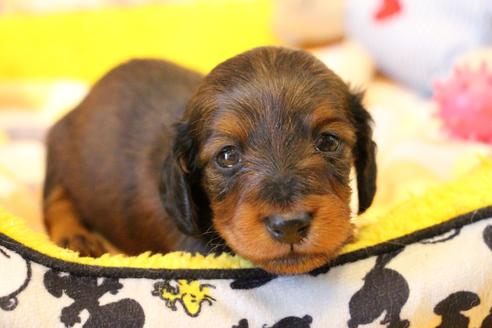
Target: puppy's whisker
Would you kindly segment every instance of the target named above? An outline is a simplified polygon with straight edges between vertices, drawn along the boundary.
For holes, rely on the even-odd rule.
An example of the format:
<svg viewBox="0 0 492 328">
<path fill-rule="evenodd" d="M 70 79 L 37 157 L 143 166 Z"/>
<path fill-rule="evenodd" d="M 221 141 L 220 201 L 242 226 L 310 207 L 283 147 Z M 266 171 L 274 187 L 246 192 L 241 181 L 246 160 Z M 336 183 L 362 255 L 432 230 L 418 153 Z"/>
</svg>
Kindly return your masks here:
<svg viewBox="0 0 492 328">
<path fill-rule="evenodd" d="M 211 226 L 207 228 L 208 229 L 204 231 L 199 235 L 204 236 L 205 236 L 209 234 L 212 235 L 212 234 L 216 234 L 216 232 L 214 228 L 212 227 L 214 226 Z"/>
<path fill-rule="evenodd" d="M 218 237 L 216 238 L 211 240 L 206 244 L 206 248 L 210 249 L 209 250 L 209 253 L 218 253 L 218 249 L 219 250 L 224 246 L 222 242 L 220 242 L 220 238 Z"/>
</svg>

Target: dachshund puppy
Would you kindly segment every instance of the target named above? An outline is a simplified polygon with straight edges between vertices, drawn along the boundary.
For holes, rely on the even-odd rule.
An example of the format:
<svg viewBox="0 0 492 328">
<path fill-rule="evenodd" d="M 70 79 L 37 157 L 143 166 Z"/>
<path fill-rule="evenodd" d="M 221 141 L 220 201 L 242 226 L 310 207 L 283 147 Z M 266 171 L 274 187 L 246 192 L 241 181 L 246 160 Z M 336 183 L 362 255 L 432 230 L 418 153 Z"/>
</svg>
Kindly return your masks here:
<svg viewBox="0 0 492 328">
<path fill-rule="evenodd" d="M 144 251 L 165 252 L 180 250 L 207 252 L 229 249 L 268 271 L 283 274 L 303 273 L 326 264 L 351 237 L 349 172 L 354 164 L 357 177 L 360 213 L 369 207 L 375 194 L 376 167 L 370 115 L 360 103 L 361 95 L 353 94 L 340 78 L 313 56 L 303 51 L 264 46 L 243 53 L 220 64 L 205 77 L 167 62 L 155 60 L 134 60 L 115 68 L 98 82 L 79 106 L 59 121 L 49 132 L 47 173 L 44 192 L 44 216 L 51 238 L 60 245 L 74 249 L 85 255 L 100 256 L 105 250 L 93 232 L 98 232 L 127 254 L 137 254 Z"/>
</svg>

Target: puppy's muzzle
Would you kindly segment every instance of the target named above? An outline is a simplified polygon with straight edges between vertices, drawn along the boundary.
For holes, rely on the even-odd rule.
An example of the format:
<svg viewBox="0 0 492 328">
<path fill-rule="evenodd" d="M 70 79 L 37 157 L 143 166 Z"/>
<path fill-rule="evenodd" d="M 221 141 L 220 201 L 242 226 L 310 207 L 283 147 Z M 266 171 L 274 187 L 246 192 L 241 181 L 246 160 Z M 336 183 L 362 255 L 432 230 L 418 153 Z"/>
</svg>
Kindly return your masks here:
<svg viewBox="0 0 492 328">
<path fill-rule="evenodd" d="M 305 212 L 299 212 L 301 213 L 279 214 L 274 214 L 269 216 L 264 219 L 264 222 L 268 231 L 273 238 L 281 243 L 292 244 L 298 243 L 307 236 L 312 219 L 312 214 Z"/>
</svg>

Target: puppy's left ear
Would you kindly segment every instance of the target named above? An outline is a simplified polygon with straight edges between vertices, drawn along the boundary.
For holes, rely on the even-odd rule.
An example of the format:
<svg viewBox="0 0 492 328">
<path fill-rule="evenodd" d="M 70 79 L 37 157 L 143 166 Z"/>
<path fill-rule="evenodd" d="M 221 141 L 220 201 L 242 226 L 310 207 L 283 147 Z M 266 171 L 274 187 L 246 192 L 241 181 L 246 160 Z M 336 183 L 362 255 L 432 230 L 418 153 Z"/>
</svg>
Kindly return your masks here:
<svg viewBox="0 0 492 328">
<path fill-rule="evenodd" d="M 353 150 L 354 161 L 357 177 L 358 194 L 359 202 L 359 214 L 362 213 L 371 205 L 375 195 L 376 189 L 377 168 L 376 163 L 376 145 L 372 138 L 372 118 L 368 111 L 363 107 L 362 103 L 363 93 L 351 95 L 350 102 L 350 108 L 355 126 L 356 130 L 356 144 Z"/>
</svg>

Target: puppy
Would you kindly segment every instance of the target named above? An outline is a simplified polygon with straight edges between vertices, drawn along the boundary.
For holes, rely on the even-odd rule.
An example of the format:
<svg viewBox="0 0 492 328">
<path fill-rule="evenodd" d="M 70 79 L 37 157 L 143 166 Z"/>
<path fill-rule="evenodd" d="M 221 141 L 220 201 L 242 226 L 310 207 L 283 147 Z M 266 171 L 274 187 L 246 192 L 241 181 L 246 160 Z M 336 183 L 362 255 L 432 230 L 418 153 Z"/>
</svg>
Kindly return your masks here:
<svg viewBox="0 0 492 328">
<path fill-rule="evenodd" d="M 163 252 L 182 250 L 205 252 L 231 250 L 270 272 L 282 274 L 302 273 L 326 264 L 351 237 L 349 172 L 354 164 L 357 177 L 360 213 L 370 206 L 376 190 L 375 144 L 372 139 L 371 118 L 360 102 L 360 95 L 351 93 L 343 81 L 312 55 L 302 51 L 273 47 L 261 47 L 243 53 L 220 64 L 205 77 L 167 62 L 156 60 L 133 60 L 112 70 L 96 84 L 81 104 L 55 124 L 48 136 L 47 174 L 44 191 L 44 218 L 51 237 L 57 244 L 77 250 L 83 255 L 99 256 L 106 250 L 92 232 L 98 232 L 124 252 L 134 255 L 144 251 Z"/>
</svg>

